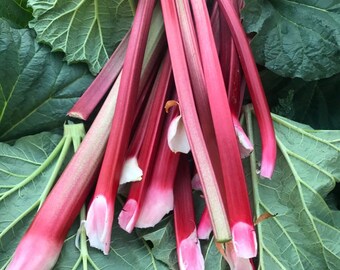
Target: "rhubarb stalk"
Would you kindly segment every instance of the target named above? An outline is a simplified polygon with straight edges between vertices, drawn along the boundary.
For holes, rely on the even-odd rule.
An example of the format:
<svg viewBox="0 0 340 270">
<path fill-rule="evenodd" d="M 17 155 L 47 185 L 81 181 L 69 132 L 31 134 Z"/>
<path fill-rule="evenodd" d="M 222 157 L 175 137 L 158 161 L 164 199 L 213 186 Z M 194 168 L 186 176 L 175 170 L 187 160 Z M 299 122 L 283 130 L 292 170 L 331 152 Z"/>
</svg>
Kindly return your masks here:
<svg viewBox="0 0 340 270">
<path fill-rule="evenodd" d="M 176 173 L 180 155 L 179 153 L 175 154 L 169 149 L 167 139 L 167 131 L 174 114 L 175 114 L 175 110 L 171 110 L 169 113 L 161 135 L 161 139 L 157 150 L 156 157 L 152 172 L 152 175 L 150 179 L 150 183 L 146 192 L 145 198 L 140 210 L 140 213 L 136 225 L 136 227 L 140 228 L 153 227 L 169 212 L 173 209 L 174 202 L 173 189 Z"/>
<path fill-rule="evenodd" d="M 111 232 L 114 215 L 114 207 L 116 195 L 127 149 L 130 135 L 135 115 L 140 77 L 148 33 L 150 27 L 153 9 L 155 4 L 155 0 L 142 0 L 138 2 L 136 13 L 132 27 L 123 70 L 122 77 L 117 100 L 117 106 L 113 120 L 110 134 L 94 195 L 94 198 L 90 206 L 88 216 L 85 225 L 86 230 L 91 246 L 101 249 L 107 255 L 110 249 Z"/>
<path fill-rule="evenodd" d="M 198 227 L 197 232 L 198 238 L 201 239 L 205 239 L 205 240 L 209 239 L 210 234 L 212 231 L 211 221 L 207 207 L 205 207 L 201 216 Z"/>
<path fill-rule="evenodd" d="M 205 79 L 217 142 L 219 152 L 222 166 L 222 171 L 226 195 L 227 205 L 227 212 L 236 253 L 241 257 L 248 258 L 255 257 L 257 253 L 257 248 L 256 237 L 253 225 L 252 218 L 247 189 L 242 163 L 240 158 L 238 144 L 235 133 L 232 118 L 221 69 L 219 63 L 217 51 L 214 42 L 208 11 L 204 0 L 191 0 L 191 4 L 195 20 L 199 43 Z"/>
<path fill-rule="evenodd" d="M 245 33 L 237 13 L 231 2 L 228 0 L 219 0 L 220 8 L 228 24 L 239 55 L 240 60 L 254 108 L 255 114 L 257 118 L 261 135 L 262 149 L 262 154 L 261 169 L 260 173 L 262 177 L 271 178 L 274 170 L 276 157 L 276 144 L 273 125 L 265 95 L 253 55 L 251 50 Z"/>
<path fill-rule="evenodd" d="M 191 184 L 191 180 L 189 166 L 186 156 L 182 154 L 180 160 L 177 172 L 174 189 L 174 219 L 176 239 L 177 251 L 179 266 L 180 270 L 197 270 L 204 269 L 204 261 L 196 231 L 195 219 L 193 202 Z"/>
<path fill-rule="evenodd" d="M 161 0 L 162 9 L 167 39 L 168 40 L 170 56 L 173 70 L 176 87 L 181 107 L 181 111 L 190 146 L 200 178 L 202 179 L 202 185 L 204 194 L 212 221 L 214 233 L 217 240 L 223 242 L 230 239 L 230 233 L 223 201 L 219 188 L 219 185 L 208 152 L 204 139 L 198 118 L 190 81 L 180 29 L 175 4 L 173 0 Z"/>
<path fill-rule="evenodd" d="M 118 88 L 119 84 L 119 78 L 115 84 L 92 125 L 74 156 L 72 158 L 35 217 L 27 231 L 20 242 L 8 267 L 8 270 L 26 269 L 28 270 L 43 269 L 51 269 L 57 260 L 66 236 L 72 224 L 79 212 L 95 182 L 94 175 L 100 165 L 104 152 L 105 147 L 109 134 L 112 119 L 114 114 Z"/>
<path fill-rule="evenodd" d="M 74 105 L 68 113 L 69 116 L 83 120 L 87 120 L 90 115 L 95 108 L 99 103 L 104 96 L 110 89 L 113 83 L 117 78 L 122 69 L 125 56 L 130 33 L 130 30 L 125 36 L 121 42 L 107 62 L 91 84 L 84 93 Z"/>
<path fill-rule="evenodd" d="M 133 182 L 131 185 L 128 199 L 123 208 L 119 216 L 119 225 L 126 231 L 131 232 L 135 225 L 138 219 L 140 211 L 149 183 L 153 166 L 153 163 L 160 136 L 160 128 L 162 127 L 165 114 L 163 108 L 168 93 L 170 80 L 172 72 L 171 71 L 170 59 L 169 54 L 166 54 L 156 79 L 149 101 L 150 105 L 150 114 L 147 122 L 146 131 L 138 158 L 140 166 L 143 171 L 143 180 L 139 182 Z"/>
</svg>

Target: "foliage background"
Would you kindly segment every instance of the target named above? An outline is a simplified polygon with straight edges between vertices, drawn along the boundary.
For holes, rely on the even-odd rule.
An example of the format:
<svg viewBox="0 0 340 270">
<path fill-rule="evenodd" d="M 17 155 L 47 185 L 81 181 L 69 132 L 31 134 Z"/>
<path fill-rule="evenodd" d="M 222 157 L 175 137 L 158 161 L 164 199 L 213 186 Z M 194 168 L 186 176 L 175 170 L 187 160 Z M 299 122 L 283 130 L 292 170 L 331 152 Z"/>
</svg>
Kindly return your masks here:
<svg viewBox="0 0 340 270">
<path fill-rule="evenodd" d="M 256 217 L 265 211 L 279 214 L 275 217 L 262 223 L 257 227 L 260 244 L 259 268 L 267 269 L 338 269 L 340 265 L 340 226 L 339 201 L 340 157 L 340 3 L 336 1 L 308 0 L 293 1 L 261 0 L 247 0 L 242 16 L 245 29 L 254 37 L 251 43 L 271 109 L 276 130 L 279 149 L 277 169 L 271 182 L 256 179 L 250 187 Z M 0 268 L 4 269 L 20 238 L 27 228 L 35 212 L 43 190 L 55 167 L 55 161 L 31 181 L 17 190 L 8 192 L 42 166 L 60 140 L 66 112 L 91 82 L 130 26 L 134 10 L 133 1 L 41 1 L 0 0 Z M 55 269 L 177 269 L 174 233 L 171 214 L 153 229 L 137 230 L 129 235 L 114 225 L 110 256 L 104 256 L 98 250 L 90 249 L 85 257 L 80 257 L 79 250 L 74 246 L 75 235 L 79 225 L 78 220 L 70 232 Z M 201 242 L 207 269 L 227 269 L 226 265 L 216 249 L 212 240 Z M 203 199 L 195 192 L 197 215 L 202 211 Z M 251 179 L 251 171 L 248 160 L 245 164 L 247 176 Z M 253 136 L 258 140 L 255 120 Z"/>
</svg>

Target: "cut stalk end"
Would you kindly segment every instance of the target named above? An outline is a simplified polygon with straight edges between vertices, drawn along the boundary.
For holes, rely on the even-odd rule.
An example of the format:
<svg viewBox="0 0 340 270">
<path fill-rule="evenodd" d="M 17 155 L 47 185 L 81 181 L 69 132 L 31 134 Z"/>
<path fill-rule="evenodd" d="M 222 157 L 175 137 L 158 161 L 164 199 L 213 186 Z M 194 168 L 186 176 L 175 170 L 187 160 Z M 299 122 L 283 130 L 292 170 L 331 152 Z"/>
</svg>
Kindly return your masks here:
<svg viewBox="0 0 340 270">
<path fill-rule="evenodd" d="M 205 240 L 209 239 L 210 235 L 212 231 L 212 226 L 208 210 L 206 207 L 203 212 L 198 226 L 197 233 L 199 239 L 205 239 Z"/>
<path fill-rule="evenodd" d="M 233 243 L 235 252 L 237 257 L 246 258 L 251 258 L 256 257 L 257 253 L 257 243 L 256 234 L 254 229 L 253 226 L 243 222 L 239 222 L 235 224 L 234 224 L 231 230 L 232 230 Z"/>
<path fill-rule="evenodd" d="M 123 167 L 121 176 L 120 180 L 120 184 L 124 184 L 129 182 L 138 181 L 142 180 L 143 172 L 139 166 L 138 163 L 137 158 L 134 156 L 126 159 L 124 164 Z"/>
<path fill-rule="evenodd" d="M 178 255 L 179 253 L 179 266 L 181 270 L 197 270 L 204 269 L 204 261 L 200 246 L 199 240 L 197 238 L 196 230 L 194 230 L 189 236 L 189 237 L 181 241 L 179 248 Z"/>
<path fill-rule="evenodd" d="M 110 236 L 111 229 L 111 225 L 109 217 L 109 209 L 106 198 L 102 195 L 98 195 L 93 201 L 88 211 L 87 219 L 84 223 L 85 230 L 90 242 L 90 246 L 102 250 L 105 255 L 108 255 L 110 247 L 110 242 L 111 234 Z"/>
<path fill-rule="evenodd" d="M 173 188 L 168 188 L 166 189 L 158 187 L 152 187 L 148 189 L 147 194 L 144 200 L 137 222 L 135 226 L 141 228 L 153 227 L 159 222 L 160 222 L 163 217 L 173 209 L 174 203 Z"/>
<path fill-rule="evenodd" d="M 120 213 L 118 218 L 118 222 L 121 228 L 128 232 L 129 233 L 131 233 L 134 228 L 136 222 L 138 206 L 137 201 L 133 199 L 129 199 L 125 204 L 124 207 Z"/>
</svg>

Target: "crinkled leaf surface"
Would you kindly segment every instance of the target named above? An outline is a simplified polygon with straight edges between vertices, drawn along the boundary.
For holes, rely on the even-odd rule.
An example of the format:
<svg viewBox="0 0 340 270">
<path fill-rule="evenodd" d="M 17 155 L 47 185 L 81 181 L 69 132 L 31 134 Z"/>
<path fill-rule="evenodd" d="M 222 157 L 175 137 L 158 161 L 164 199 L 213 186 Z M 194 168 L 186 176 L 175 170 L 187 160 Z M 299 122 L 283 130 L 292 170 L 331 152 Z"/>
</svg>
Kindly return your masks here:
<svg viewBox="0 0 340 270">
<path fill-rule="evenodd" d="M 31 8 L 27 8 L 27 0 L 0 0 L 0 18 L 3 18 L 10 22 L 13 26 L 22 27 L 27 27 L 29 21 L 33 19 L 32 12 Z"/>
<path fill-rule="evenodd" d="M 163 262 L 167 267 L 167 269 L 177 269 L 178 267 L 176 249 L 176 241 L 174 228 L 173 223 L 173 217 L 172 215 L 165 218 L 158 224 L 154 228 L 148 229 L 138 230 L 138 234 L 144 238 L 145 240 L 149 242 L 152 248 L 152 251 L 154 255 L 158 260 Z"/>
<path fill-rule="evenodd" d="M 68 236 L 63 247 L 61 254 L 57 263 L 53 269 L 86 269 L 83 264 L 84 260 L 88 265 L 88 269 L 96 269 L 131 270 L 135 269 L 136 270 L 143 269 L 148 270 L 155 269 L 164 270 L 168 269 L 163 263 L 156 258 L 145 240 L 137 235 L 135 231 L 129 234 L 122 230 L 116 222 L 115 222 L 112 230 L 111 245 L 110 253 L 106 256 L 99 250 L 88 247 L 81 249 L 82 254 L 86 249 L 87 256 L 83 258 L 80 256 L 80 252 L 75 246 L 75 239 L 77 230 L 80 222 L 78 220 L 73 227 Z M 117 208 L 116 213 L 122 210 Z M 117 214 L 115 220 L 117 222 Z"/>
<path fill-rule="evenodd" d="M 201 247 L 203 255 L 204 255 L 205 269 L 224 270 L 229 269 L 228 265 L 224 258 L 221 255 L 217 248 L 213 237 L 210 238 L 212 239 L 206 240 L 200 240 Z"/>
<path fill-rule="evenodd" d="M 0 239 L 0 270 L 4 267 L 14 251 L 21 237 L 26 230 L 39 204 L 41 195 L 53 170 L 53 163 L 49 166 L 41 173 L 29 181 L 27 180 L 34 172 L 39 169 L 57 145 L 61 138 L 60 135 L 47 132 L 21 138 L 12 146 L 5 143 L 0 143 Z M 15 190 L 19 184 L 23 186 L 19 189 Z M 21 184 L 25 181 L 27 181 L 26 185 Z"/>
<path fill-rule="evenodd" d="M 92 75 L 88 71 L 86 65 L 74 65 L 70 66 L 63 62 L 60 53 L 51 53 L 47 47 L 37 44 L 34 38 L 34 34 L 32 30 L 11 28 L 7 22 L 0 19 L 0 126 L 0 141 L 15 139 L 26 135 L 48 130 L 62 126 L 67 112 L 93 79 Z"/>
<path fill-rule="evenodd" d="M 257 32 L 251 43 L 255 58 L 258 63 L 264 65 L 269 69 L 282 76 L 289 77 L 298 77 L 308 80 L 314 80 L 322 78 L 326 78 L 340 72 L 340 6 L 339 1 L 335 0 L 326 1 L 324 0 L 246 0 L 246 5 L 243 11 L 244 25 L 247 32 Z"/>
<path fill-rule="evenodd" d="M 130 27 L 133 16 L 133 1 L 123 0 L 119 1 L 103 0 L 76 0 L 72 1 L 64 0 L 55 0 L 51 1 L 43 0 L 28 0 L 28 4 L 33 8 L 33 16 L 36 18 L 29 24 L 37 32 L 37 40 L 51 45 L 54 51 L 63 51 L 66 55 L 66 59 L 68 63 L 83 61 L 88 62 L 91 72 L 94 74 L 98 73 L 107 60 Z"/>
<path fill-rule="evenodd" d="M 334 189 L 336 181 L 340 180 L 340 150 L 339 146 L 340 136 L 340 131 L 317 131 L 305 125 L 300 124 L 274 114 L 273 117 L 279 150 L 275 172 L 271 180 L 257 179 L 255 186 L 258 190 L 257 207 L 257 216 L 267 211 L 278 216 L 268 219 L 258 225 L 260 244 L 259 248 L 261 269 L 339 269 L 340 261 L 340 232 L 339 224 L 335 219 L 337 210 L 331 210 L 325 201 L 326 195 Z"/>
<path fill-rule="evenodd" d="M 271 107 L 271 111 L 275 113 L 286 117 L 293 120 L 311 125 L 313 128 L 332 129 L 340 129 L 340 105 L 339 107 L 340 93 L 339 89 L 340 81 L 340 73 L 329 78 L 320 80 L 307 82 L 298 78 L 284 78 L 277 75 L 272 72 L 266 70 L 261 72 L 261 78 L 267 94 L 268 101 Z"/>
</svg>

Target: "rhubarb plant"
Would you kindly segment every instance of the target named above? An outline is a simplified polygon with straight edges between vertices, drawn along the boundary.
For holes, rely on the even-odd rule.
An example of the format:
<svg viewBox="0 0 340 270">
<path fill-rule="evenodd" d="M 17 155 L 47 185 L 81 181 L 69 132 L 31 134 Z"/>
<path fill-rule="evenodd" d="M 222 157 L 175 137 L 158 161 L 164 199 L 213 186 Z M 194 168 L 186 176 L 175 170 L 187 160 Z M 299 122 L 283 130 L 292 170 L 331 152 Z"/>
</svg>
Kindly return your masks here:
<svg viewBox="0 0 340 270">
<path fill-rule="evenodd" d="M 340 264 L 340 219 L 339 184 L 340 174 L 339 47 L 340 11 L 335 1 L 214 0 L 210 1 L 170 0 L 164 1 L 84 1 L 6 0 L 1 3 L 0 20 L 0 269 L 51 269 L 198 269 L 337 269 Z M 139 166 L 138 182 L 119 184 L 120 179 L 135 172 L 128 166 L 122 167 L 132 154 Z M 122 216 L 130 214 L 127 201 L 138 200 L 138 207 L 126 233 L 122 228 Z M 168 146 L 179 130 L 186 146 L 184 151 Z M 239 224 L 246 224 L 247 235 L 237 233 Z M 164 78 L 160 79 L 165 60 L 167 66 Z"/>
</svg>

